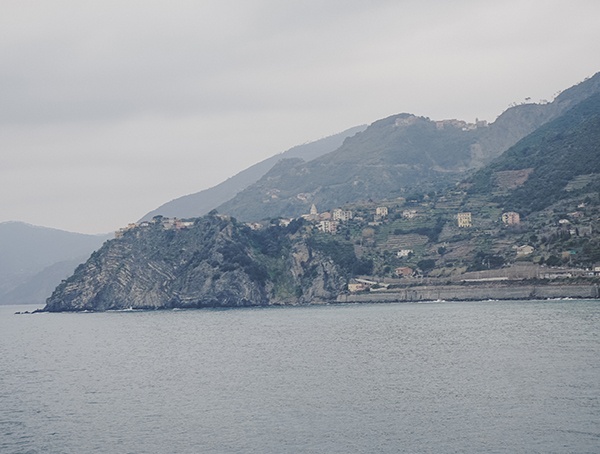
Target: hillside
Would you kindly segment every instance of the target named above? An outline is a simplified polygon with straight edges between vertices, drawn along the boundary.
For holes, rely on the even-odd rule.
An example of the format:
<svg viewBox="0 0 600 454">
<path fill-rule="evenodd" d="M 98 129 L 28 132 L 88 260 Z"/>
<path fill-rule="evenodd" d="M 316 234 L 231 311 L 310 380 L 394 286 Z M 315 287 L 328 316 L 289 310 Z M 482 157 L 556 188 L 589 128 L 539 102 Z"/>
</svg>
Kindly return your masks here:
<svg viewBox="0 0 600 454">
<path fill-rule="evenodd" d="M 550 104 L 525 104 L 510 108 L 489 125 L 484 123 L 472 124 L 457 120 L 432 121 L 427 118 L 401 114 L 377 121 L 362 132 L 346 140 L 340 148 L 310 162 L 290 161 L 274 167 L 258 181 L 241 192 L 235 197 L 217 208 L 220 212 L 230 214 L 242 220 L 254 220 L 282 216 L 297 216 L 308 211 L 312 204 L 323 210 L 349 203 L 409 196 L 414 192 L 428 192 L 442 189 L 464 178 L 467 171 L 481 167 L 490 162 L 515 143 L 545 123 L 557 117 L 586 97 L 600 90 L 600 73 L 565 91 Z"/>
<path fill-rule="evenodd" d="M 258 163 L 213 187 L 196 193 L 180 197 L 164 204 L 144 216 L 141 220 L 150 221 L 155 215 L 161 215 L 167 217 L 187 218 L 201 216 L 234 197 L 239 192 L 257 181 L 282 159 L 297 158 L 307 161 L 311 160 L 337 149 L 345 139 L 365 129 L 367 126 L 357 126 L 331 136 L 312 142 L 294 147 L 288 150 Z"/>
<path fill-rule="evenodd" d="M 0 223 L 0 304 L 42 303 L 54 287 L 72 272 L 77 264 L 85 260 L 93 250 L 99 247 L 108 238 L 104 236 L 87 235 L 40 227 L 18 222 Z"/>
<path fill-rule="evenodd" d="M 575 197 L 580 194 L 599 190 L 598 177 L 600 173 L 600 94 L 596 94 L 577 105 L 560 117 L 538 129 L 509 150 L 489 166 L 475 174 L 470 181 L 472 185 L 468 192 L 472 194 L 493 194 L 495 200 L 507 209 L 519 211 L 525 214 L 541 210 L 566 198 Z M 521 179 L 514 179 L 520 175 Z"/>
<path fill-rule="evenodd" d="M 595 279 L 591 270 L 600 263 L 600 240 L 598 228 L 600 221 L 600 93 L 588 98 L 518 142 L 493 162 L 449 190 L 426 194 L 416 194 L 410 199 L 349 205 L 355 218 L 337 225 L 337 234 L 356 247 L 358 257 L 374 261 L 374 275 L 388 279 L 398 278 L 396 268 L 407 268 L 413 274 L 437 284 L 467 279 L 530 279 L 542 276 L 585 279 Z M 376 206 L 383 206 L 388 210 L 385 216 L 376 216 Z M 413 285 L 418 282 L 404 276 L 399 282 Z M 561 265 L 563 270 L 549 269 Z M 459 215 L 464 218 L 461 226 Z"/>
<path fill-rule="evenodd" d="M 306 203 L 329 200 L 335 210 L 314 210 L 292 220 L 277 218 L 246 224 L 215 211 L 201 218 L 185 221 L 157 217 L 124 230 L 116 239 L 108 242 L 54 291 L 44 310 L 57 311 L 289 304 L 307 304 L 331 301 L 374 301 L 411 300 L 417 287 L 420 295 L 446 295 L 450 298 L 504 297 L 508 298 L 577 296 L 594 298 L 599 294 L 600 226 L 600 92 L 573 104 L 573 98 L 561 98 L 566 109 L 478 170 L 469 170 L 482 155 L 466 144 L 489 133 L 491 125 L 466 125 L 452 121 L 441 124 L 405 113 L 382 120 L 344 142 L 340 149 L 307 163 L 299 159 L 282 159 L 254 186 L 268 191 L 261 205 L 302 213 Z M 307 191 L 316 177 L 328 180 L 329 185 L 295 195 L 287 186 Z M 410 189 L 393 189 L 399 180 L 411 182 Z"/>
</svg>

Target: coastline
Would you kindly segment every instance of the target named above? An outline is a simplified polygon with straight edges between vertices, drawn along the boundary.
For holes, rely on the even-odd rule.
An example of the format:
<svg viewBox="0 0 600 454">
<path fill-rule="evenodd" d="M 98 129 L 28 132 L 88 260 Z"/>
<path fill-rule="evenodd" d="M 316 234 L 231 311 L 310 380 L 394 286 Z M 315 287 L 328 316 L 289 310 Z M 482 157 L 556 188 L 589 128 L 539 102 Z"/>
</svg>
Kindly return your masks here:
<svg viewBox="0 0 600 454">
<path fill-rule="evenodd" d="M 430 285 L 392 289 L 386 289 L 364 293 L 342 294 L 337 297 L 336 302 L 341 303 L 357 303 L 433 301 L 441 300 L 448 301 L 510 300 L 547 299 L 573 298 L 580 299 L 598 299 L 600 295 L 600 289 L 597 284 L 551 285 L 542 285 L 528 284 L 514 285 L 497 283 L 492 285 Z"/>
<path fill-rule="evenodd" d="M 434 285 L 414 286 L 402 288 L 373 290 L 369 292 L 339 294 L 335 300 L 324 301 L 307 304 L 289 304 L 289 306 L 304 306 L 331 304 L 419 302 L 424 301 L 478 301 L 543 300 L 566 299 L 600 299 L 600 286 L 596 284 L 554 284 L 550 285 L 494 283 L 483 285 Z M 217 308 L 216 306 L 180 307 L 148 307 L 144 306 L 133 309 L 122 309 L 117 312 L 185 309 L 206 308 Z M 51 312 L 106 312 L 91 310 L 73 310 L 51 311 L 39 307 L 32 311 L 18 311 L 14 314 L 27 314 Z M 287 304 L 258 304 L 243 306 L 218 306 L 218 308 L 227 309 L 238 307 L 277 307 L 288 306 Z"/>
</svg>

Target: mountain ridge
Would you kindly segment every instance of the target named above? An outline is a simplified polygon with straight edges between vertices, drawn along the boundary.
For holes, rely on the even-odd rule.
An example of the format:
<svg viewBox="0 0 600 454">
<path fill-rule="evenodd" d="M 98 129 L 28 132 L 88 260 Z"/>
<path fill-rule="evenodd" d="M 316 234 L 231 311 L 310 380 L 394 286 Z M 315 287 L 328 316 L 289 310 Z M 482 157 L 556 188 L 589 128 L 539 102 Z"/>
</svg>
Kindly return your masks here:
<svg viewBox="0 0 600 454">
<path fill-rule="evenodd" d="M 220 183 L 203 191 L 179 197 L 158 207 L 145 215 L 140 221 L 150 221 L 154 216 L 161 215 L 167 217 L 190 218 L 204 215 L 221 204 L 232 198 L 239 192 L 257 181 L 282 159 L 297 158 L 309 161 L 337 148 L 346 138 L 363 130 L 367 126 L 356 126 L 339 133 L 321 139 L 296 146 L 253 165 Z"/>
<path fill-rule="evenodd" d="M 600 259 L 600 240 L 596 226 L 600 220 L 600 93 L 595 93 L 576 103 L 570 101 L 560 114 L 523 138 L 484 167 L 467 176 L 463 163 L 473 162 L 472 149 L 457 148 L 476 136 L 474 132 L 480 128 L 458 122 L 440 123 L 405 113 L 377 121 L 364 132 L 346 140 L 340 149 L 307 163 L 295 158 L 281 160 L 257 183 L 277 184 L 291 177 L 293 185 L 307 180 L 307 172 L 326 174 L 344 153 L 363 158 L 357 142 L 364 139 L 377 154 L 372 160 L 380 182 L 382 165 L 398 165 L 392 147 L 401 142 L 407 144 L 399 166 L 403 170 L 434 163 L 460 181 L 448 188 L 392 197 L 341 204 L 341 213 L 321 212 L 290 220 L 273 218 L 266 222 L 244 224 L 230 216 L 215 211 L 190 223 L 158 218 L 126 230 L 119 238 L 108 242 L 69 278 L 55 289 L 44 311 L 125 309 L 130 307 L 149 309 L 315 303 L 347 300 L 339 297 L 348 292 L 399 292 L 397 298 L 411 299 L 407 289 L 424 285 L 484 285 L 504 279 L 525 289 L 556 284 L 551 295 L 575 296 L 568 287 L 583 286 L 583 295 L 597 295 L 600 278 L 589 271 Z M 420 153 L 421 130 L 429 133 L 449 128 L 448 134 L 425 136 L 429 153 Z M 450 146 L 460 151 L 458 160 L 444 153 Z M 536 202 L 529 208 L 515 204 L 515 196 L 524 203 Z M 282 191 L 269 194 L 273 200 L 284 195 Z M 344 182 L 344 173 L 330 176 Z M 369 134 L 382 140 L 374 144 Z M 455 137 L 456 142 L 436 140 Z M 549 267 L 566 266 L 566 271 Z"/>
<path fill-rule="evenodd" d="M 70 274 L 78 263 L 85 260 L 93 250 L 99 247 L 109 237 L 105 235 L 89 235 L 34 225 L 18 221 L 7 221 L 0 224 L 0 304 L 42 303 L 49 293 L 42 296 L 42 292 L 49 292 L 64 278 Z M 67 267 L 57 273 L 49 272 L 40 275 L 45 269 L 61 262 L 71 262 Z"/>
<path fill-rule="evenodd" d="M 456 183 L 470 170 L 476 169 L 490 162 L 521 139 L 542 125 L 558 116 L 591 94 L 600 91 L 600 72 L 588 79 L 562 92 L 551 104 L 525 104 L 509 108 L 491 124 L 471 124 L 458 120 L 433 121 L 426 117 L 419 117 L 406 113 L 395 115 L 375 121 L 365 130 L 348 139 L 337 149 L 307 163 L 274 167 L 258 181 L 240 192 L 232 199 L 217 207 L 218 212 L 230 214 L 242 220 L 253 221 L 273 217 L 293 217 L 307 212 L 312 203 L 325 210 L 332 209 L 337 205 L 371 199 L 405 196 L 415 190 L 426 192 Z"/>
</svg>

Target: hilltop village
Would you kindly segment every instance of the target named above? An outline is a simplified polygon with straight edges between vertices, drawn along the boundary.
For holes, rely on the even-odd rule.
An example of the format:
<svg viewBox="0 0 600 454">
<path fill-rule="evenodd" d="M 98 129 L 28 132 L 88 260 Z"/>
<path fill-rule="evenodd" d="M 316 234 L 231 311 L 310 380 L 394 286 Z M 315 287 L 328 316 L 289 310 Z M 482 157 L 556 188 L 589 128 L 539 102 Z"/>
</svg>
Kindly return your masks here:
<svg viewBox="0 0 600 454">
<path fill-rule="evenodd" d="M 496 206 L 468 196 L 465 191 L 458 189 L 441 195 L 429 194 L 397 198 L 392 201 L 358 203 L 320 213 L 315 203 L 311 205 L 309 212 L 297 218 L 278 218 L 244 224 L 255 232 L 271 228 L 286 228 L 294 221 L 302 223 L 320 243 L 332 245 L 352 245 L 356 259 L 368 264 L 348 281 L 348 292 L 359 292 L 398 287 L 425 285 L 447 285 L 457 283 L 489 283 L 509 281 L 595 282 L 600 272 L 600 253 L 587 247 L 599 217 L 597 204 L 590 200 L 570 201 L 524 218 L 516 211 L 504 211 Z M 166 230 L 181 230 L 194 226 L 194 219 L 176 219 L 157 216 L 151 221 L 131 224 L 115 233 L 116 238 L 121 238 L 125 233 L 159 224 Z M 230 217 L 213 213 L 225 219 Z"/>
</svg>

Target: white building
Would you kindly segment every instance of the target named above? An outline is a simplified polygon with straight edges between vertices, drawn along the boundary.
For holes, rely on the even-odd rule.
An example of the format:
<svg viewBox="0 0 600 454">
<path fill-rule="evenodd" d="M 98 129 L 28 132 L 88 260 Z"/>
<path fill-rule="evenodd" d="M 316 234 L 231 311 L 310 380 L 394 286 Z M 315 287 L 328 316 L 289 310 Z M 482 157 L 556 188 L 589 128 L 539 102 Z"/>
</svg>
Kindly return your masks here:
<svg viewBox="0 0 600 454">
<path fill-rule="evenodd" d="M 409 255 L 414 253 L 415 252 L 411 249 L 400 249 L 397 253 L 397 257 L 400 258 L 404 258 L 409 256 Z"/>
<path fill-rule="evenodd" d="M 319 230 L 326 233 L 331 233 L 333 234 L 337 232 L 338 223 L 337 221 L 323 220 L 325 221 L 320 221 L 318 225 L 318 230 Z"/>
<path fill-rule="evenodd" d="M 515 225 L 520 223 L 520 217 L 519 213 L 513 212 L 506 212 L 502 214 L 502 222 L 507 225 Z"/>
<path fill-rule="evenodd" d="M 376 208 L 376 213 L 375 211 L 376 216 L 383 217 L 389 216 L 388 215 L 388 208 L 384 206 L 381 206 Z"/>
<path fill-rule="evenodd" d="M 337 208 L 333 210 L 332 215 L 334 221 L 339 221 L 344 222 L 352 219 L 353 215 L 352 211 L 346 210 L 342 210 L 341 208 Z"/>
</svg>

